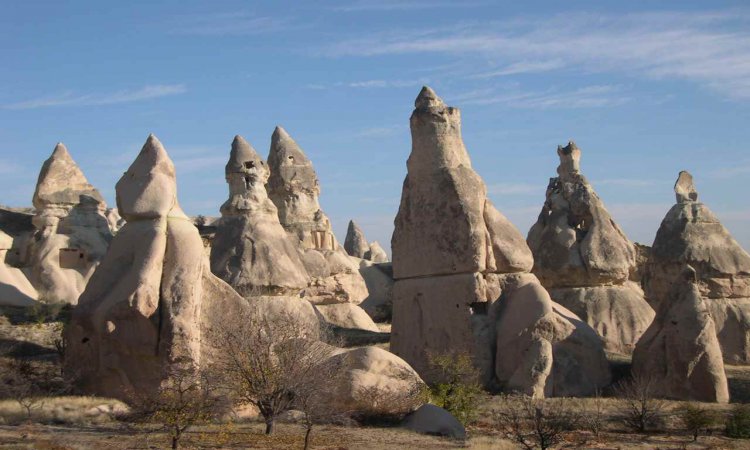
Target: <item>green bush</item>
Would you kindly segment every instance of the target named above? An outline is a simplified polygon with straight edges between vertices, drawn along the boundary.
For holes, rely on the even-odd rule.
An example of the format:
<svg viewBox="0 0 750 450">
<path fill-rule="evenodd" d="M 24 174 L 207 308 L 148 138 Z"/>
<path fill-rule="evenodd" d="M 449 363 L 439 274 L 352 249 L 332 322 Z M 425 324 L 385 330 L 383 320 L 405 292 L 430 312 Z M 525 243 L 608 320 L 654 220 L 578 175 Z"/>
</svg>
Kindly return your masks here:
<svg viewBox="0 0 750 450">
<path fill-rule="evenodd" d="M 686 430 L 692 434 L 694 442 L 697 440 L 701 430 L 706 430 L 714 424 L 716 420 L 714 412 L 696 404 L 690 404 L 687 405 L 679 411 L 679 416 Z"/>
<path fill-rule="evenodd" d="M 725 431 L 727 436 L 733 438 L 750 438 L 750 405 L 739 404 L 734 406 L 734 407 L 727 418 Z"/>
<path fill-rule="evenodd" d="M 429 396 L 430 402 L 447 410 L 465 425 L 472 422 L 475 418 L 482 389 L 478 382 L 478 372 L 474 366 L 471 357 L 464 353 L 451 353 L 438 355 L 429 355 L 430 365 L 437 375 L 438 382 L 429 385 Z"/>
</svg>

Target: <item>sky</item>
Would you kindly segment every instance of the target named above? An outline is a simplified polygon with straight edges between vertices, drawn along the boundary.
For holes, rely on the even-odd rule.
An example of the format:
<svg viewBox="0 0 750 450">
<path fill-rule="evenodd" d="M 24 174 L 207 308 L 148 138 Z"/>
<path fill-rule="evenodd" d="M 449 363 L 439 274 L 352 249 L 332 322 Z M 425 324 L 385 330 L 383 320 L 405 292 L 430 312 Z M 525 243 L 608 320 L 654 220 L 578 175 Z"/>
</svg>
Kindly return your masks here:
<svg viewBox="0 0 750 450">
<path fill-rule="evenodd" d="M 388 248 L 411 144 L 408 120 L 421 85 L 428 85 L 462 113 L 463 137 L 476 171 L 484 178 L 492 202 L 525 234 L 540 212 L 549 178 L 555 176 L 557 146 L 573 138 L 582 150 L 582 170 L 630 240 L 651 244 L 660 222 L 674 201 L 673 185 L 680 169 L 692 172 L 701 198 L 746 249 L 750 247 L 750 6 L 742 1 L 550 1 L 342 0 L 318 2 L 186 1 L 0 1 L 0 204 L 29 207 L 39 169 L 58 141 L 63 141 L 90 181 L 114 205 L 114 186 L 151 132 L 157 135 L 176 164 L 179 201 L 188 214 L 216 216 L 228 193 L 223 172 L 234 134 L 243 135 L 265 158 L 274 126 L 282 124 L 314 163 L 322 189 L 320 201 L 342 243 L 349 218 L 359 223 L 368 238 Z"/>
</svg>

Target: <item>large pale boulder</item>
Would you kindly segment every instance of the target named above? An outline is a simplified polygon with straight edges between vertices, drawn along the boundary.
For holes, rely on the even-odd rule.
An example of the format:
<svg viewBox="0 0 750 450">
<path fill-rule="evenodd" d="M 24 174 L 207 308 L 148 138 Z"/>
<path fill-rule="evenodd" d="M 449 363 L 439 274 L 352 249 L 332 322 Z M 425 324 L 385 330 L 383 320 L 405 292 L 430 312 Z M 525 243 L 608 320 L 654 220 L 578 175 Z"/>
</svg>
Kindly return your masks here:
<svg viewBox="0 0 750 450">
<path fill-rule="evenodd" d="M 118 210 L 128 221 L 118 232 L 83 293 L 65 332 L 66 346 L 65 373 L 83 391 L 90 394 L 127 399 L 134 393 L 147 395 L 156 391 L 170 367 L 187 364 L 198 365 L 211 359 L 212 342 L 205 337 L 206 330 L 229 323 L 227 318 L 236 316 L 248 304 L 225 283 L 211 274 L 198 231 L 178 205 L 174 166 L 160 142 L 151 134 L 135 161 L 116 184 Z"/>
<path fill-rule="evenodd" d="M 322 317 L 326 323 L 341 328 L 363 330 L 375 332 L 379 332 L 379 329 L 372 319 L 363 309 L 356 305 L 349 303 L 337 303 L 339 304 L 316 305 L 315 309 Z"/>
<path fill-rule="evenodd" d="M 392 315 L 392 307 L 393 289 L 394 283 L 391 263 L 376 263 L 363 259 L 360 263 L 360 273 L 366 284 L 368 292 L 368 296 L 360 305 L 375 322 L 390 322 Z"/>
<path fill-rule="evenodd" d="M 627 283 L 636 269 L 636 249 L 612 218 L 589 182 L 580 172 L 581 151 L 572 140 L 566 147 L 558 146 L 557 153 L 560 159 L 556 177 L 550 179 L 544 205 L 536 223 L 530 229 L 527 240 L 534 256 L 533 272 L 550 292 L 554 300 L 577 314 L 600 333 L 608 351 L 630 354 L 640 336 L 653 320 L 654 312 L 635 285 Z"/>
<path fill-rule="evenodd" d="M 601 342 L 591 328 L 568 311 L 558 313 L 555 305 L 535 277 L 527 273 L 533 268 L 533 256 L 523 236 L 488 200 L 484 183 L 473 169 L 461 137 L 460 110 L 447 106 L 429 87 L 424 87 L 417 98 L 411 119 L 412 145 L 392 242 L 394 286 L 391 350 L 407 361 L 428 381 L 437 379 L 429 364 L 430 354 L 465 353 L 471 355 L 485 385 L 506 384 L 508 376 L 503 369 L 506 361 L 520 362 L 514 353 L 518 347 L 515 334 L 502 331 L 501 323 L 514 324 L 508 317 L 525 305 L 503 308 L 516 275 L 524 275 L 531 288 L 524 290 L 531 299 L 546 306 L 550 310 L 541 316 L 530 313 L 534 320 L 526 325 L 533 331 L 543 315 L 547 323 L 554 323 L 557 329 L 545 339 L 551 352 L 524 358 L 524 363 L 534 367 L 559 359 L 558 370 L 543 372 L 535 383 L 552 388 L 540 390 L 542 394 L 591 393 L 608 382 L 609 378 Z M 521 343 L 528 347 L 528 339 Z M 581 380 L 591 381 L 587 386 Z"/>
<path fill-rule="evenodd" d="M 27 265 L 31 282 L 39 293 L 40 301 L 77 304 L 78 298 L 106 251 L 112 236 L 109 224 L 105 216 L 107 208 L 101 195 L 87 180 L 62 143 L 58 143 L 49 159 L 45 161 L 40 172 L 33 200 L 36 211 L 33 221 L 36 231 L 29 243 Z"/>
<path fill-rule="evenodd" d="M 385 263 L 389 261 L 387 253 L 377 241 L 375 241 L 369 244 L 369 249 L 365 252 L 364 259 L 371 261 L 375 263 Z"/>
<path fill-rule="evenodd" d="M 276 207 L 267 196 L 265 184 L 269 176 L 269 170 L 265 162 L 245 139 L 237 135 L 233 141 L 229 160 L 225 170 L 229 191 L 229 198 L 221 207 L 222 218 L 218 223 L 211 246 L 211 266 L 214 273 L 232 286 L 243 296 L 255 296 L 268 293 L 283 294 L 298 294 L 301 289 L 307 286 L 310 280 L 299 254 L 297 243 L 288 235 L 280 224 Z"/>
<path fill-rule="evenodd" d="M 0 306 L 33 306 L 38 298 L 38 293 L 34 288 L 21 270 L 6 263 L 9 258 L 8 252 L 14 252 L 13 243 L 13 238 L 4 232 L 0 230 Z"/>
<path fill-rule="evenodd" d="M 635 375 L 651 381 L 655 389 L 654 395 L 675 399 L 725 403 L 730 400 L 721 349 L 716 333 L 716 329 L 708 304 L 712 300 L 703 298 L 699 288 L 696 273 L 692 267 L 687 266 L 680 278 L 675 281 L 668 296 L 659 303 L 655 320 L 637 343 L 633 356 L 632 370 Z"/>
<path fill-rule="evenodd" d="M 457 439 L 466 439 L 466 428 L 448 411 L 435 405 L 430 404 L 426 404 L 421 406 L 415 411 L 407 416 L 404 420 L 402 426 L 412 431 L 423 434 L 441 436 Z"/>
<path fill-rule="evenodd" d="M 268 158 L 268 164 L 271 172 L 266 185 L 269 197 L 277 207 L 280 223 L 299 245 L 302 250 L 302 261 L 311 279 L 308 287 L 304 289 L 303 296 L 313 303 L 337 303 L 348 302 L 358 304 L 367 297 L 367 286 L 358 271 L 358 264 L 352 262 L 344 249 L 337 241 L 332 231 L 330 221 L 320 207 L 319 201 L 320 185 L 311 161 L 307 157 L 299 146 L 283 128 L 277 126 L 272 136 L 271 146 Z"/>
<path fill-rule="evenodd" d="M 668 297 L 672 286 L 679 277 L 685 265 L 690 265 L 696 272 L 698 289 L 712 315 L 725 361 L 731 364 L 750 364 L 750 256 L 731 235 L 718 218 L 706 205 L 698 201 L 698 196 L 692 177 L 688 172 L 681 172 L 675 185 L 676 203 L 665 216 L 658 230 L 641 278 L 646 298 L 656 309 L 662 300 Z"/>
</svg>

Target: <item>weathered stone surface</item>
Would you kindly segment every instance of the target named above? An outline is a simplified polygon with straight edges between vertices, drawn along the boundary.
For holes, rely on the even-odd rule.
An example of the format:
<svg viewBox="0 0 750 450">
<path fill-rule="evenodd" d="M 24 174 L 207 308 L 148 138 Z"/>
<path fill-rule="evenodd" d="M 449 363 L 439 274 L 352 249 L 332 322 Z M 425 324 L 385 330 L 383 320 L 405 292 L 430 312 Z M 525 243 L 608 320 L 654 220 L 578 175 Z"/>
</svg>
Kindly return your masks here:
<svg viewBox="0 0 750 450">
<path fill-rule="evenodd" d="M 352 220 L 350 220 L 344 244 L 344 248 L 349 255 L 354 257 L 361 258 L 365 258 L 365 253 L 369 251 L 369 245 L 364 235 L 364 233 L 358 225 Z"/>
<path fill-rule="evenodd" d="M 418 433 L 430 435 L 442 436 L 457 439 L 466 439 L 466 432 L 464 426 L 447 410 L 431 404 L 426 404 L 421 406 L 415 411 L 406 417 L 401 426 L 405 428 Z"/>
<path fill-rule="evenodd" d="M 627 282 L 620 285 L 611 285 L 574 288 L 553 288 L 549 290 L 550 296 L 558 303 L 571 311 L 591 326 L 603 340 L 606 350 L 614 353 L 631 354 L 639 338 L 652 322 L 655 314 L 653 310 L 645 301 L 640 286 L 633 282 Z"/>
<path fill-rule="evenodd" d="M 133 392 L 149 394 L 156 390 L 168 368 L 177 364 L 190 363 L 199 365 L 210 356 L 211 341 L 202 338 L 208 328 L 225 325 L 228 317 L 233 317 L 248 304 L 227 285 L 211 274 L 198 231 L 177 204 L 174 167 L 161 143 L 151 135 L 136 159 L 117 184 L 116 191 L 119 210 L 128 220 L 112 241 L 107 253 L 81 296 L 65 335 L 68 344 L 65 361 L 65 373 L 86 393 L 125 399 Z"/>
<path fill-rule="evenodd" d="M 322 317 L 325 322 L 329 324 L 340 328 L 366 330 L 368 331 L 379 332 L 380 330 L 369 315 L 359 306 L 349 303 L 337 303 L 339 304 L 316 305 L 315 309 Z"/>
<path fill-rule="evenodd" d="M 669 211 L 663 220 L 657 233 L 644 272 L 642 282 L 646 298 L 655 308 L 668 297 L 672 287 L 686 265 L 690 265 L 696 272 L 698 288 L 714 318 L 725 361 L 732 364 L 750 364 L 750 283 L 750 256 L 737 242 L 706 205 L 700 202 L 691 177 L 687 172 L 681 172 L 674 190 L 679 201 Z"/>
<path fill-rule="evenodd" d="M 369 249 L 365 253 L 363 259 L 371 261 L 375 263 L 385 263 L 389 262 L 389 260 L 386 252 L 378 242 L 374 241 L 369 245 Z"/>
<path fill-rule="evenodd" d="M 495 373 L 500 384 L 505 389 L 540 398 L 548 396 L 589 396 L 610 382 L 608 363 L 597 334 L 573 313 L 554 303 L 533 275 L 525 274 L 506 278 L 502 287 L 504 293 L 496 305 L 498 320 L 496 324 L 497 357 L 495 363 Z"/>
<path fill-rule="evenodd" d="M 609 351 L 629 354 L 640 336 L 650 323 L 654 313 L 639 290 L 624 286 L 636 270 L 636 249 L 613 220 L 595 191 L 580 171 L 581 150 L 572 142 L 556 150 L 560 160 L 557 177 L 551 179 L 546 192 L 546 200 L 537 221 L 529 231 L 528 242 L 534 256 L 534 272 L 556 301 L 580 316 L 599 333 Z"/>
<path fill-rule="evenodd" d="M 330 399 L 332 407 L 339 411 L 354 411 L 368 415 L 387 414 L 404 414 L 410 412 L 417 407 L 419 389 L 423 382 L 419 376 L 404 360 L 389 352 L 377 347 L 362 347 L 338 353 L 332 357 L 336 364 L 341 364 L 342 368 L 339 375 L 330 384 Z"/>
<path fill-rule="evenodd" d="M 373 263 L 372 261 L 362 260 L 359 269 L 361 275 L 365 281 L 369 295 L 358 305 L 363 308 L 372 319 L 377 322 L 390 322 L 392 317 L 392 304 L 394 280 L 393 281 L 392 265 L 389 263 Z"/>
<path fill-rule="evenodd" d="M 329 219 L 320 208 L 318 197 L 320 190 L 318 179 L 312 164 L 297 144 L 282 127 L 274 129 L 268 161 L 271 172 L 267 185 L 268 195 L 278 209 L 279 219 L 283 227 L 299 244 L 303 250 L 302 261 L 311 279 L 308 287 L 304 289 L 302 295 L 310 301 L 317 304 L 350 302 L 359 303 L 367 297 L 367 289 L 364 281 L 358 271 L 358 264 L 353 264 L 343 247 L 339 245 L 333 233 Z"/>
<path fill-rule="evenodd" d="M 532 253 L 522 235 L 488 200 L 484 183 L 473 169 L 461 138 L 459 111 L 444 104 L 431 89 L 424 87 L 418 96 L 411 119 L 412 149 L 407 165 L 408 171 L 392 240 L 394 285 L 391 350 L 406 360 L 429 382 L 440 378 L 429 365 L 429 354 L 469 354 L 480 373 L 481 382 L 487 386 L 498 385 L 540 395 L 563 395 L 593 392 L 608 383 L 609 373 L 601 342 L 592 329 L 573 314 L 553 303 L 536 278 L 527 272 L 533 267 Z M 525 295 L 513 294 L 518 279 L 526 279 Z M 526 366 L 521 376 L 508 373 L 508 368 L 518 369 L 519 363 Z M 519 328 L 513 317 L 519 314 L 530 319 Z M 537 302 L 547 309 L 541 314 L 533 309 Z M 532 349 L 537 343 L 545 348 Z M 523 296 L 527 301 L 512 300 Z"/>
<path fill-rule="evenodd" d="M 287 294 L 296 294 L 309 283 L 310 279 L 299 254 L 297 245 L 281 226 L 275 206 L 268 197 L 264 186 L 270 174 L 266 164 L 247 141 L 237 135 L 233 142 L 229 161 L 226 166 L 226 179 L 229 186 L 229 198 L 221 207 L 222 217 L 217 226 L 211 246 L 211 266 L 214 273 L 232 286 L 243 296 L 255 296 L 266 293 Z"/>
<path fill-rule="evenodd" d="M 60 302 L 76 304 L 79 296 L 105 252 L 112 237 L 108 222 L 105 216 L 106 206 L 99 192 L 89 184 L 63 144 L 58 143 L 49 159 L 42 165 L 33 200 L 36 211 L 33 221 L 36 230 L 29 242 L 29 247 L 23 251 L 27 256 L 24 262 L 30 273 L 29 279 L 38 292 L 40 300 L 47 302 Z"/>
<path fill-rule="evenodd" d="M 676 280 L 668 297 L 663 300 L 658 307 L 655 320 L 639 341 L 633 354 L 633 373 L 643 378 L 650 379 L 655 388 L 654 395 L 681 400 L 727 403 L 729 396 L 721 349 L 709 307 L 710 299 L 704 299 L 699 290 L 695 271 L 688 265 L 682 274 L 680 280 Z"/>
<path fill-rule="evenodd" d="M 8 256 L 8 252 L 13 252 L 13 238 L 0 230 L 0 305 L 11 306 L 30 306 L 35 304 L 38 297 L 38 294 L 22 271 L 7 264 Z"/>
</svg>

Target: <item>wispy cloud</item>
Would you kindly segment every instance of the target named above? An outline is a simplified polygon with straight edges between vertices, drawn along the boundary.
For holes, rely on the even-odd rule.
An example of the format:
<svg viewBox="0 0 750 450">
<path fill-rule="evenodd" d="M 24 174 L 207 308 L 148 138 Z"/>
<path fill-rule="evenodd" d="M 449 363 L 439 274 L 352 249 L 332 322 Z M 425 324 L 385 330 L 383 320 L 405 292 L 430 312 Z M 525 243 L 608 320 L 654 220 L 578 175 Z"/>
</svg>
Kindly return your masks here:
<svg viewBox="0 0 750 450">
<path fill-rule="evenodd" d="M 331 56 L 365 56 L 422 53 L 445 53 L 471 59 L 470 64 L 476 65 L 475 74 L 489 77 L 522 72 L 564 69 L 590 73 L 614 73 L 650 79 L 672 78 L 694 82 L 730 98 L 746 100 L 750 98 L 750 14 L 747 9 L 718 12 L 666 12 L 613 15 L 578 13 L 547 17 L 529 17 L 499 22 L 481 22 L 431 30 L 383 33 L 339 42 L 325 47 L 323 54 Z M 505 64 L 487 63 L 494 60 Z"/>
<path fill-rule="evenodd" d="M 70 91 L 55 95 L 3 105 L 3 109 L 22 110 L 52 107 L 77 106 L 97 106 L 136 102 L 186 93 L 187 89 L 184 84 L 172 84 L 170 85 L 148 85 L 138 89 L 124 90 L 107 93 L 97 93 L 81 94 Z"/>
<path fill-rule="evenodd" d="M 522 183 L 497 183 L 486 186 L 488 193 L 492 195 L 517 195 L 542 194 L 544 193 L 544 186 Z"/>
<path fill-rule="evenodd" d="M 428 0 L 422 1 L 366 0 L 360 0 L 332 7 L 331 10 L 343 12 L 382 11 L 396 11 L 425 9 L 444 8 L 464 8 L 484 5 L 488 2 L 473 1 L 475 2 L 465 1 L 460 2 L 452 1 L 446 1 Z"/>
<path fill-rule="evenodd" d="M 654 186 L 655 182 L 652 180 L 636 179 L 619 178 L 615 179 L 605 179 L 597 180 L 593 181 L 593 185 L 598 186 L 605 186 L 607 185 L 625 187 L 645 187 Z"/>
<path fill-rule="evenodd" d="M 344 88 L 361 89 L 405 88 L 407 88 L 429 84 L 430 78 L 420 78 L 418 79 L 396 79 L 392 80 L 380 79 L 374 79 L 351 81 L 342 81 L 326 84 L 315 83 L 306 85 L 308 89 L 313 89 L 318 90 Z"/>
<path fill-rule="evenodd" d="M 574 108 L 589 108 L 617 106 L 629 102 L 631 98 L 623 94 L 619 86 L 609 85 L 593 85 L 565 91 L 553 88 L 543 91 L 523 91 L 518 88 L 508 89 L 498 92 L 494 88 L 482 89 L 458 95 L 455 99 L 466 105 L 483 105 L 502 104 L 510 107 L 535 109 Z"/>
<path fill-rule="evenodd" d="M 245 12 L 224 12 L 220 13 L 184 15 L 173 18 L 170 28 L 170 33 L 180 35 L 213 36 L 238 36 L 255 35 L 286 30 L 292 25 L 288 18 L 260 16 Z"/>
<path fill-rule="evenodd" d="M 750 161 L 744 161 L 734 165 L 730 167 L 725 167 L 711 171 L 709 174 L 710 177 L 720 179 L 725 179 L 750 174 Z"/>
</svg>

